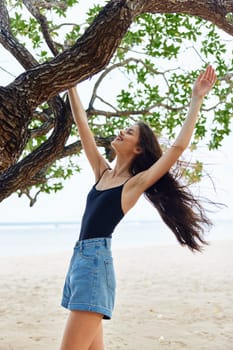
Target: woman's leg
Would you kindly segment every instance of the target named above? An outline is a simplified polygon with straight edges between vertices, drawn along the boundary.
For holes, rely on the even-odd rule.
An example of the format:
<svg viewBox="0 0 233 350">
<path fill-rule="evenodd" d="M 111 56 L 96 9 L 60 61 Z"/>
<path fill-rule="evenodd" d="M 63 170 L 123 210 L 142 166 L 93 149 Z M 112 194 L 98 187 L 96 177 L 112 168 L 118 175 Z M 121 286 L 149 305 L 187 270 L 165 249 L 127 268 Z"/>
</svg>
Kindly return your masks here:
<svg viewBox="0 0 233 350">
<path fill-rule="evenodd" d="M 104 350 L 103 332 L 103 330 L 102 321 L 99 327 L 96 335 L 90 347 L 89 346 L 89 350 Z"/>
<path fill-rule="evenodd" d="M 70 311 L 63 337 L 61 345 L 60 350 L 78 350 L 76 349 L 88 350 L 93 342 L 99 330 L 103 316 L 102 314 L 92 312 L 80 311 Z"/>
</svg>

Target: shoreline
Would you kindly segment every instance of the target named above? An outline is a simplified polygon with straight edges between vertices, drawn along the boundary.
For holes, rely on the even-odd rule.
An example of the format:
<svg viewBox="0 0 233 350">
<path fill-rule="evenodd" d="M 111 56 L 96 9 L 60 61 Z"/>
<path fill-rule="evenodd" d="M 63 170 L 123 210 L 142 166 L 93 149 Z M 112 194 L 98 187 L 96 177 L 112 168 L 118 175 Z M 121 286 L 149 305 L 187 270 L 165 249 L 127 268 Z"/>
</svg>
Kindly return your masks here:
<svg viewBox="0 0 233 350">
<path fill-rule="evenodd" d="M 186 248 L 171 244 L 142 247 L 124 248 L 114 248 L 113 253 L 117 278 L 117 293 L 115 310 L 111 321 L 104 321 L 105 345 L 107 350 L 152 350 L 156 349 L 167 350 L 194 350 L 198 349 L 207 350 L 232 350 L 233 338 L 233 278 L 232 274 L 233 266 L 233 240 L 227 241 L 215 241 L 205 248 L 204 253 L 197 253 L 193 254 Z M 68 312 L 60 306 L 61 293 L 72 250 L 69 251 L 31 256 L 5 257 L 0 257 L 1 270 L 0 274 L 1 282 L 0 296 L 1 300 L 0 313 L 0 350 L 37 350 L 41 349 L 52 350 L 58 349 Z"/>
<path fill-rule="evenodd" d="M 45 226 L 28 224 L 26 227 L 0 228 L 0 258 L 4 256 L 25 256 L 58 253 L 62 253 L 64 250 L 71 251 L 77 240 L 79 235 L 79 226 L 64 223 L 60 224 L 50 223 L 46 223 Z M 119 249 L 124 248 L 128 249 L 145 246 L 178 245 L 175 236 L 161 221 L 133 222 L 126 221 L 119 224 L 114 232 L 112 240 L 114 249 Z M 232 228 L 233 219 L 218 221 L 211 230 L 205 233 L 205 238 L 209 241 L 233 240 Z"/>
</svg>

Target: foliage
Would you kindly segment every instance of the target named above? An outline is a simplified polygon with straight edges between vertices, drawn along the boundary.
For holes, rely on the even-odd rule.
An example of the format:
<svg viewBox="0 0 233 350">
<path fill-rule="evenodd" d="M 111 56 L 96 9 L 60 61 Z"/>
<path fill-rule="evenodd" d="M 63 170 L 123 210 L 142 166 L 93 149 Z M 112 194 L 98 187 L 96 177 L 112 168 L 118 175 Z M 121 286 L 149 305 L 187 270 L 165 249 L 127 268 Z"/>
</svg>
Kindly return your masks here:
<svg viewBox="0 0 233 350">
<path fill-rule="evenodd" d="M 221 146 L 224 137 L 230 133 L 230 125 L 233 114 L 232 74 L 233 56 L 222 39 L 221 34 L 214 25 L 199 18 L 191 17 L 186 15 L 168 14 L 161 15 L 143 14 L 135 19 L 134 23 L 123 39 L 108 67 L 88 83 L 90 90 L 95 88 L 95 93 L 88 106 L 90 125 L 96 137 L 109 137 L 136 120 L 141 119 L 151 124 L 157 134 L 162 137 L 166 137 L 171 143 L 185 117 L 189 102 L 192 84 L 197 74 L 197 68 L 204 68 L 210 61 L 216 68 L 219 79 L 210 97 L 204 104 L 202 112 L 195 131 L 192 148 L 196 148 L 199 142 L 205 141 L 210 149 L 215 149 Z M 46 18 L 50 37 L 55 44 L 59 52 L 75 43 L 102 8 L 97 4 L 88 9 L 85 18 L 70 21 L 69 17 L 71 12 L 78 11 L 81 1 L 73 0 L 65 1 L 38 1 L 36 6 L 40 13 Z M 17 40 L 27 46 L 38 62 L 43 62 L 52 56 L 41 31 L 40 22 L 27 11 L 21 1 L 8 1 L 8 6 L 11 22 L 12 31 Z M 71 159 L 67 162 L 58 161 L 47 169 L 47 182 L 35 185 L 30 191 L 55 192 L 63 187 L 63 179 L 70 177 L 74 172 L 79 170 Z M 38 108 L 29 129 L 34 131 L 43 127 L 44 123 L 50 121 L 50 126 L 43 135 L 31 132 L 31 137 L 22 155 L 24 157 L 46 140 L 51 131 L 53 125 L 54 117 L 46 104 Z M 197 161 L 196 166 L 183 172 L 194 181 L 200 180 L 202 170 L 202 164 Z M 73 142 L 73 135 L 77 133 L 74 127 L 69 142 Z M 46 114 L 46 118 L 41 117 Z"/>
</svg>

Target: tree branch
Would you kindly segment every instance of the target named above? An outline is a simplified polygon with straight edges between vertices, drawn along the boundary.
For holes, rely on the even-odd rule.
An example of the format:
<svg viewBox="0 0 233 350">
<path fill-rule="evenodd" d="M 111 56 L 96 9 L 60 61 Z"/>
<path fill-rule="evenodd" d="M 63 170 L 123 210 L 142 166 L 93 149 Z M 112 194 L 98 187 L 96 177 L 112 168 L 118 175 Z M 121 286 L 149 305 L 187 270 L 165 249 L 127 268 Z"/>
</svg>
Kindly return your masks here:
<svg viewBox="0 0 233 350">
<path fill-rule="evenodd" d="M 0 175 L 0 202 L 12 193 L 19 189 L 27 187 L 31 180 L 41 169 L 45 167 L 45 164 L 50 164 L 57 159 L 57 155 L 62 151 L 67 140 L 70 134 L 71 128 L 73 121 L 69 112 L 65 107 L 65 105 L 61 98 L 57 97 L 52 101 L 55 117 L 55 127 L 50 137 L 40 146 L 30 154 L 18 163 L 12 166 L 6 171 Z"/>
<path fill-rule="evenodd" d="M 161 0 L 142 1 L 138 0 L 133 2 L 137 4 L 137 10 L 140 13 L 144 12 L 157 13 L 180 13 L 187 14 L 200 17 L 215 24 L 215 25 L 229 34 L 233 36 L 233 4 L 232 0 L 181 0 L 167 0 L 159 1 Z M 132 2 L 130 0 L 127 2 Z"/>
<path fill-rule="evenodd" d="M 47 44 L 54 56 L 55 56 L 58 54 L 58 50 L 56 46 L 56 45 L 51 38 L 48 24 L 46 17 L 42 15 L 39 8 L 38 3 L 32 0 L 23 0 L 23 2 L 25 6 L 28 10 L 35 18 L 40 24 L 42 33 Z"/>
<path fill-rule="evenodd" d="M 53 118 L 48 119 L 43 125 L 37 128 L 33 129 L 29 129 L 28 134 L 29 132 L 29 138 L 34 138 L 46 135 L 49 131 L 53 129 L 54 127 L 55 122 Z"/>
<path fill-rule="evenodd" d="M 13 35 L 11 31 L 10 25 L 10 21 L 7 9 L 4 0 L 0 0 L 0 42 L 19 62 L 24 68 L 25 70 L 30 68 L 38 64 L 38 63 L 28 50 L 26 49 L 24 45 L 20 44 Z"/>
</svg>

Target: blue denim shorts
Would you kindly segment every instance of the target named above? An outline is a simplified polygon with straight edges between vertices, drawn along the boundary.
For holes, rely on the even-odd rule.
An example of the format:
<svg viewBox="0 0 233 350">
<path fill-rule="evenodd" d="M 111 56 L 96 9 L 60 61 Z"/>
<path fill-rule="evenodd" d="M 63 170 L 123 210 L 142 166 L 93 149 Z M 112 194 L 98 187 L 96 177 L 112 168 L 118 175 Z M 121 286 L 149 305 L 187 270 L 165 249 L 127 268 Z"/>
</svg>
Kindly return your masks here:
<svg viewBox="0 0 233 350">
<path fill-rule="evenodd" d="M 73 256 L 72 256 L 64 285 L 62 301 L 61 305 L 70 310 L 77 310 L 95 312 L 102 314 L 104 319 L 111 319 L 115 298 L 116 281 L 111 250 L 111 238 L 94 238 L 76 242 L 74 249 Z"/>
</svg>

